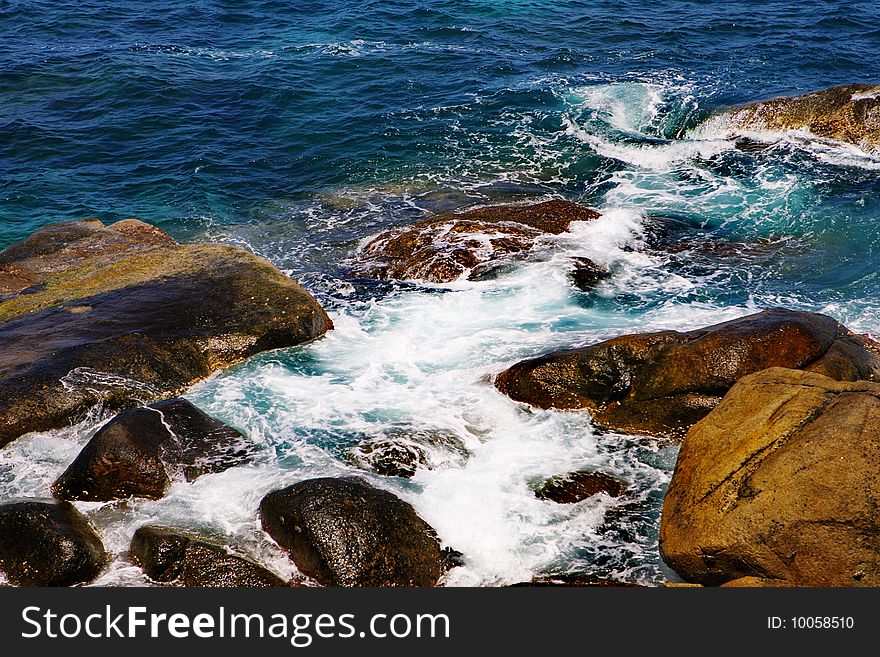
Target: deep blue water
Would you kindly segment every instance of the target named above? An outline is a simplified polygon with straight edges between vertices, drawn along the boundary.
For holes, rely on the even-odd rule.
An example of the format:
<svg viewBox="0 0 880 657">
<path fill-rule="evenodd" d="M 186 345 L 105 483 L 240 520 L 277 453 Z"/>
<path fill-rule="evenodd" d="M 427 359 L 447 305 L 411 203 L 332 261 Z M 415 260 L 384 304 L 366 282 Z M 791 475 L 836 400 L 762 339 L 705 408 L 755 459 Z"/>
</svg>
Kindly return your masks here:
<svg viewBox="0 0 880 657">
<path fill-rule="evenodd" d="M 847 148 L 769 135 L 764 147 L 742 151 L 729 140 L 693 131 L 711 112 L 737 103 L 857 82 L 880 83 L 880 5 L 873 1 L 619 1 L 527 0 L 136 2 L 0 2 L 0 247 L 24 238 L 42 223 L 91 217 L 109 221 L 133 216 L 158 224 L 180 240 L 223 240 L 255 250 L 300 279 L 331 309 L 338 331 L 311 347 L 261 357 L 195 389 L 192 399 L 266 443 L 264 470 L 216 475 L 156 503 L 141 503 L 134 521 L 94 511 L 109 540 L 122 551 L 128 526 L 145 518 L 198 518 L 281 563 L 249 526 L 259 492 L 303 474 L 347 472 L 346 450 L 362 437 L 419 425 L 459 434 L 474 454 L 468 466 L 452 463 L 407 482 L 383 482 L 407 497 L 470 562 L 456 583 L 509 583 L 538 572 L 593 571 L 651 582 L 667 577 L 655 552 L 657 515 L 674 455 L 630 437 L 597 437 L 583 415 L 548 412 L 526 415 L 481 383 L 480 377 L 524 356 L 644 328 L 678 328 L 707 324 L 775 304 L 828 312 L 857 330 L 880 334 L 880 160 Z M 609 264 L 616 277 L 595 295 L 576 294 L 565 281 L 564 262 L 550 258 L 492 284 L 456 284 L 446 291 L 362 289 L 343 275 L 359 241 L 385 227 L 469 205 L 555 197 L 576 200 L 603 210 L 604 220 L 562 241 L 562 252 L 588 255 Z M 621 525 L 604 527 L 607 501 L 563 511 L 540 506 L 525 484 L 536 477 L 586 465 L 602 465 L 633 484 Z M 0 481 L 2 494 L 39 493 L 78 448 L 69 436 L 45 436 L 30 442 L 56 450 L 57 460 Z M 661 228 L 679 246 L 670 250 L 655 243 Z M 108 582 L 129 582 L 122 561 Z"/>
</svg>

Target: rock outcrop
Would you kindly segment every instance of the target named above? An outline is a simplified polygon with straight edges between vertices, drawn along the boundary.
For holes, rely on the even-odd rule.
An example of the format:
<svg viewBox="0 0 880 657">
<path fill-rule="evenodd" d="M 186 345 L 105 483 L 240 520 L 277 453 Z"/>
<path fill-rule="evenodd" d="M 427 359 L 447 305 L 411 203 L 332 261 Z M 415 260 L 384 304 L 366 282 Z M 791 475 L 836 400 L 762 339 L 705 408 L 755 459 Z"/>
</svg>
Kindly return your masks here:
<svg viewBox="0 0 880 657">
<path fill-rule="evenodd" d="M 350 270 L 351 275 L 364 278 L 418 280 L 436 283 L 445 283 L 467 276 L 475 281 L 490 277 L 489 272 L 532 250 L 542 237 L 566 232 L 573 221 L 590 221 L 600 216 L 594 211 L 562 199 L 527 206 L 505 205 L 481 208 L 461 213 L 432 218 L 380 234 L 363 248 L 358 261 Z"/>
<path fill-rule="evenodd" d="M 277 543 L 287 550 L 300 571 L 327 586 L 390 586 L 427 587 L 435 585 L 443 571 L 443 557 L 435 532 L 408 504 L 389 492 L 375 488 L 361 478 L 313 478 L 267 494 L 261 502 L 260 513 L 263 527 Z"/>
<path fill-rule="evenodd" d="M 13 584 L 24 586 L 68 586 L 91 581 L 98 576 L 108 560 L 103 544 L 85 517 L 71 503 L 40 499 L 11 500 L 0 504 L 0 569 Z"/>
<path fill-rule="evenodd" d="M 664 503 L 660 532 L 660 550 L 665 561 L 686 580 L 711 585 L 725 582 L 789 584 L 804 586 L 880 586 L 880 513 L 877 506 L 880 478 L 880 384 L 865 381 L 839 382 L 817 373 L 773 368 L 745 377 L 732 388 L 715 410 L 687 432 Z"/>
<path fill-rule="evenodd" d="M 263 350 L 291 346 L 316 338 L 332 327 L 330 319 L 311 295 L 267 262 L 242 249 L 220 244 L 179 245 L 157 228 L 132 219 L 106 226 L 96 220 L 53 224 L 40 229 L 27 240 L 0 251 L 0 377 L 0 446 L 29 431 L 54 429 L 70 424 L 96 403 L 119 409 L 177 394 L 214 371 Z"/>
<path fill-rule="evenodd" d="M 153 581 L 187 587 L 263 587 L 286 586 L 285 581 L 265 568 L 246 558 L 230 553 L 225 547 L 210 540 L 184 531 L 157 525 L 148 525 L 139 528 L 135 533 L 129 551 L 131 559 L 142 568 Z"/>
<path fill-rule="evenodd" d="M 598 494 L 605 494 L 611 497 L 619 497 L 625 492 L 626 488 L 625 484 L 615 477 L 602 472 L 589 470 L 580 470 L 569 473 L 552 477 L 541 483 L 535 490 L 535 496 L 540 499 L 547 500 L 562 504 L 573 504 Z"/>
<path fill-rule="evenodd" d="M 496 376 L 496 387 L 513 399 L 542 408 L 589 409 L 597 423 L 614 430 L 677 439 L 714 408 L 733 384 L 745 375 L 771 367 L 786 367 L 820 373 L 839 380 L 880 380 L 880 346 L 865 336 L 855 335 L 831 317 L 815 313 L 799 312 L 777 308 L 709 327 L 686 332 L 668 331 L 622 336 L 584 348 L 561 351 L 521 362 Z"/>
<path fill-rule="evenodd" d="M 107 501 L 135 496 L 156 499 L 164 497 L 174 475 L 180 473 L 190 482 L 203 474 L 218 472 L 250 461 L 252 447 L 243 435 L 231 427 L 205 414 L 185 399 L 177 398 L 122 412 L 99 429 L 72 463 L 53 485 L 52 491 L 55 496 L 65 500 Z"/>
<path fill-rule="evenodd" d="M 734 135 L 743 131 L 773 131 L 806 130 L 818 137 L 852 144 L 872 154 L 880 153 L 880 85 L 856 84 L 835 87 L 799 96 L 775 98 L 752 103 L 726 111 L 709 119 L 704 129 L 715 132 L 719 130 Z"/>
</svg>

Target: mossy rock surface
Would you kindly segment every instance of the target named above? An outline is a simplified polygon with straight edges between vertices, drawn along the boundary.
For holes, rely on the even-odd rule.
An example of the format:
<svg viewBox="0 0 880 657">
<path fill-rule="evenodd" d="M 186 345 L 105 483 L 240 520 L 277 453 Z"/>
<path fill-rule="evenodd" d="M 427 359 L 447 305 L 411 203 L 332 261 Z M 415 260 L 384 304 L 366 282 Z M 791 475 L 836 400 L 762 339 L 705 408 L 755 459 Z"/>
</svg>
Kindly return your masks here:
<svg viewBox="0 0 880 657">
<path fill-rule="evenodd" d="M 156 227 L 131 219 L 107 226 L 95 220 L 48 225 L 25 241 L 0 251 L 0 373 L 0 446 L 30 431 L 59 428 L 74 422 L 91 406 L 102 403 L 107 407 L 120 409 L 172 396 L 219 369 L 264 350 L 292 346 L 315 338 L 332 328 L 332 322 L 312 296 L 268 262 L 242 249 L 220 244 L 180 245 Z"/>
</svg>

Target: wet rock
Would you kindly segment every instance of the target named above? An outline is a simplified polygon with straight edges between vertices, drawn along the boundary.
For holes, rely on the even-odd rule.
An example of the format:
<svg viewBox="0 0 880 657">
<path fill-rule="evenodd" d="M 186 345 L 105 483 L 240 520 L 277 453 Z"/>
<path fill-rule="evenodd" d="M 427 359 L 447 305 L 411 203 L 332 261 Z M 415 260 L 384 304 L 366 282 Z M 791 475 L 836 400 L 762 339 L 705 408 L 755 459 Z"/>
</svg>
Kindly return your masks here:
<svg viewBox="0 0 880 657">
<path fill-rule="evenodd" d="M 477 280 L 491 272 L 493 264 L 509 262 L 510 258 L 530 251 L 543 236 L 566 232 L 573 221 L 591 221 L 600 215 L 589 209 L 561 199 L 527 206 L 505 205 L 476 209 L 461 213 L 432 218 L 381 234 L 364 247 L 358 261 L 349 272 L 354 276 L 368 278 L 421 280 L 436 283 L 446 283 L 461 278 L 472 271 Z"/>
<path fill-rule="evenodd" d="M 538 576 L 527 582 L 522 582 L 511 585 L 513 587 L 592 587 L 607 588 L 630 587 L 639 587 L 638 584 L 624 582 L 613 579 L 600 577 L 590 574 L 561 574 L 559 575 Z"/>
<path fill-rule="evenodd" d="M 385 476 L 412 477 L 419 468 L 432 469 L 453 465 L 463 465 L 470 455 L 462 441 L 454 434 L 441 431 L 423 431 L 415 430 L 390 432 L 383 436 L 365 440 L 350 451 L 350 459 L 356 466 Z"/>
<path fill-rule="evenodd" d="M 70 503 L 39 499 L 9 501 L 0 504 L 0 569 L 13 584 L 24 586 L 67 586 L 91 581 L 99 575 L 107 561 L 107 555 L 100 539 L 84 516 Z"/>
<path fill-rule="evenodd" d="M 590 409 L 597 424 L 615 430 L 675 439 L 681 438 L 689 427 L 709 413 L 738 379 L 750 373 L 777 366 L 808 370 L 843 380 L 880 380 L 880 346 L 868 338 L 854 334 L 826 315 L 775 308 L 743 318 L 687 332 L 668 331 L 623 336 L 584 348 L 562 351 L 520 362 L 496 376 L 497 389 L 515 399 L 541 408 Z"/>
<path fill-rule="evenodd" d="M 163 497 L 171 483 L 172 476 L 179 472 L 190 482 L 203 474 L 219 472 L 250 461 L 252 447 L 241 433 L 204 413 L 183 398 L 177 398 L 154 403 L 148 406 L 125 411 L 112 419 L 95 434 L 72 463 L 53 485 L 52 493 L 61 499 L 89 501 L 107 501 L 135 496 L 156 499 Z"/>
<path fill-rule="evenodd" d="M 880 586 L 880 542 L 876 488 L 880 475 L 880 384 L 865 381 L 840 382 L 816 373 L 774 367 L 741 379 L 712 413 L 692 428 L 686 436 L 665 498 L 660 529 L 660 550 L 665 562 L 686 580 L 713 585 L 748 577 L 777 580 L 800 586 Z"/>
<path fill-rule="evenodd" d="M 790 583 L 782 580 L 758 577 L 744 577 L 720 584 L 722 587 L 737 588 L 781 588 L 794 586 Z"/>
<path fill-rule="evenodd" d="M 0 342 L 6 346 L 0 354 L 0 447 L 26 432 L 64 427 L 78 419 L 87 409 L 102 402 L 107 408 L 120 409 L 176 394 L 216 370 L 264 350 L 294 345 L 318 337 L 333 325 L 312 296 L 264 260 L 241 249 L 219 244 L 178 245 L 159 229 L 131 219 L 106 226 L 95 220 L 50 225 L 0 252 Z"/>
<path fill-rule="evenodd" d="M 147 576 L 158 582 L 175 584 L 187 587 L 263 587 L 286 586 L 284 580 L 251 560 L 229 553 L 226 548 L 211 541 L 190 533 L 158 525 L 147 525 L 136 530 L 129 550 L 132 560 L 142 568 Z"/>
<path fill-rule="evenodd" d="M 715 131 L 721 130 L 733 136 L 743 131 L 773 131 L 806 130 L 818 137 L 852 144 L 870 153 L 880 153 L 880 85 L 858 84 L 840 86 L 800 96 L 774 98 L 749 104 L 729 110 L 711 118 L 707 124 L 707 129 Z"/>
<path fill-rule="evenodd" d="M 443 561 L 439 544 L 433 529 L 418 516 L 410 505 L 388 492 L 375 488 L 360 478 L 320 478 L 303 481 L 267 495 L 261 502 L 260 513 L 263 527 L 279 545 L 288 550 L 299 570 L 327 586 L 434 586 L 442 573 Z"/>
<path fill-rule="evenodd" d="M 585 257 L 576 257 L 572 259 L 574 266 L 570 273 L 570 277 L 575 286 L 579 289 L 587 292 L 593 290 L 597 285 L 611 276 L 611 272 L 606 268 Z"/>
<path fill-rule="evenodd" d="M 552 477 L 542 483 L 535 491 L 535 496 L 540 499 L 547 500 L 562 504 L 569 504 L 576 503 L 593 496 L 602 493 L 616 498 L 623 494 L 626 489 L 625 485 L 617 478 L 602 472 L 583 470 Z"/>
</svg>

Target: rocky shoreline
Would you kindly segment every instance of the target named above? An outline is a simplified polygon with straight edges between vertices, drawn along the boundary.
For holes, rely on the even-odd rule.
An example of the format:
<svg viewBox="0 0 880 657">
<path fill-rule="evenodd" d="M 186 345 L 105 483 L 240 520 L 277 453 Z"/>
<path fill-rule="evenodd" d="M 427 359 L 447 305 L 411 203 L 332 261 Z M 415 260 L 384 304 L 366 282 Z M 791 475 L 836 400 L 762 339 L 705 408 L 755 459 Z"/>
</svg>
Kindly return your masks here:
<svg viewBox="0 0 880 657">
<path fill-rule="evenodd" d="M 247 434 L 207 415 L 179 395 L 202 378 L 260 352 L 307 343 L 334 328 L 328 314 L 308 292 L 265 261 L 244 250 L 217 244 L 181 245 L 153 226 L 132 219 L 109 225 L 89 220 L 49 225 L 0 252 L 0 440 L 0 448 L 33 432 L 62 429 L 98 405 L 113 417 L 97 431 L 51 487 L 52 498 L 0 501 L 0 570 L 14 586 L 64 586 L 94 582 L 110 559 L 101 538 L 73 502 L 123 503 L 130 498 L 162 499 L 173 482 L 188 482 L 250 462 L 255 448 Z M 753 315 L 694 330 L 627 334 L 581 348 L 550 352 L 487 375 L 499 392 L 525 407 L 587 413 L 602 429 L 658 438 L 682 446 L 663 506 L 658 549 L 666 563 L 687 582 L 711 586 L 880 586 L 880 522 L 875 507 L 880 468 L 875 457 L 880 437 L 880 344 L 823 314 L 770 307 Z M 174 586 L 434 586 L 464 559 L 407 502 L 360 477 L 325 477 L 294 481 L 265 495 L 253 515 L 263 532 L 284 550 L 303 577 L 288 582 L 238 547 L 189 528 L 147 524 L 134 531 L 126 558 L 156 584 Z M 529 205 L 500 205 L 436 217 L 385 232 L 367 241 L 348 273 L 351 278 L 410 280 L 431 284 L 492 279 L 551 248 L 553 237 L 600 216 L 598 212 L 565 200 Z M 742 129 L 810 129 L 818 135 L 874 149 L 880 123 L 880 88 L 860 85 L 730 110 L 727 124 Z M 467 448 L 453 435 L 427 431 L 384 436 L 352 449 L 351 464 L 377 476 L 407 477 L 434 465 L 426 448 L 443 450 L 459 467 L 468 461 Z M 576 504 L 595 496 L 621 497 L 628 484 L 603 471 L 587 469 L 561 473 L 534 484 L 534 497 L 552 504 Z M 614 274 L 586 258 L 574 258 L 569 274 L 573 288 L 590 291 Z M 537 578 L 530 585 L 628 585 L 588 574 Z"/>
</svg>

